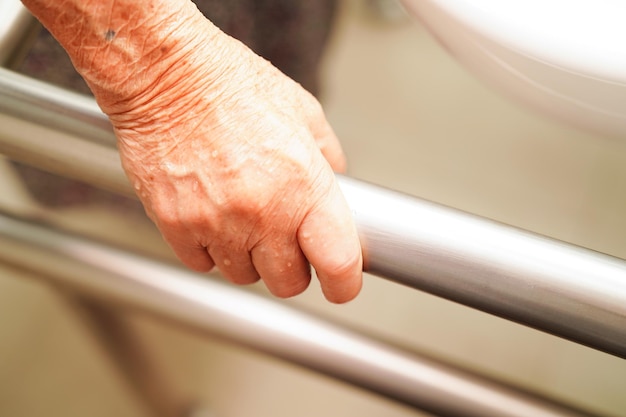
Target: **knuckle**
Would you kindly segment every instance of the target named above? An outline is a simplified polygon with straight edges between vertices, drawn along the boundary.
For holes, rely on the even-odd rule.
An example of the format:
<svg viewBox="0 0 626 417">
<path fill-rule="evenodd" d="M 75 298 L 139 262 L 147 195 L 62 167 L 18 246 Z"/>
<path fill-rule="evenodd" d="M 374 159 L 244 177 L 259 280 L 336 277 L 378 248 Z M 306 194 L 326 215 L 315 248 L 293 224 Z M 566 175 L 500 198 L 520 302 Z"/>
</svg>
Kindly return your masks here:
<svg viewBox="0 0 626 417">
<path fill-rule="evenodd" d="M 179 222 L 179 216 L 173 210 L 169 209 L 158 208 L 154 209 L 153 207 L 153 212 L 158 224 L 162 228 L 169 229 L 174 229 L 178 226 Z"/>
</svg>

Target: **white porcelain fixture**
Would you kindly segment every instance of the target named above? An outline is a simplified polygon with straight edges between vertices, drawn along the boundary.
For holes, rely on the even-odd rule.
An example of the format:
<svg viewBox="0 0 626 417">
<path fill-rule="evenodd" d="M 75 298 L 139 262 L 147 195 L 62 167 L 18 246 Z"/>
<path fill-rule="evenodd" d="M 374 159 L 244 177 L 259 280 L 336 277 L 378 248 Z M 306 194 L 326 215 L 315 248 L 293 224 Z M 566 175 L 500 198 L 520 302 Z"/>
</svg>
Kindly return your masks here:
<svg viewBox="0 0 626 417">
<path fill-rule="evenodd" d="M 402 0 L 407 10 L 421 20 L 459 61 L 485 81 L 535 107 L 576 125 L 595 130 L 604 134 L 626 138 L 626 1 L 619 0 Z"/>
</svg>

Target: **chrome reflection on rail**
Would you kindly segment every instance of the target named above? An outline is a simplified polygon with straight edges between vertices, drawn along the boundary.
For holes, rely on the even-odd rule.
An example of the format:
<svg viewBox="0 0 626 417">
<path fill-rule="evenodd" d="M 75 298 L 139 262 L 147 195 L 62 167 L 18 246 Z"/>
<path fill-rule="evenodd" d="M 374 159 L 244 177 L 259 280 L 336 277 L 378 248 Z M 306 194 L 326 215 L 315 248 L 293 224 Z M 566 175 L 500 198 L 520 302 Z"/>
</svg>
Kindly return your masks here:
<svg viewBox="0 0 626 417">
<path fill-rule="evenodd" d="M 367 271 L 386 278 L 501 317 L 512 320 L 626 359 L 626 262 L 622 260 L 540 236 L 349 178 L 338 178 L 351 208 L 361 236 Z M 9 157 L 61 175 L 79 179 L 127 195 L 134 195 L 121 169 L 111 132 L 103 116 L 94 110 L 94 103 L 81 96 L 0 69 L 0 151 Z M 61 117 L 50 119 L 53 114 L 65 114 Z"/>
<path fill-rule="evenodd" d="M 626 265 L 625 261 L 409 196 L 346 178 L 341 178 L 342 189 L 353 211 L 361 235 L 368 271 L 391 280 L 603 351 L 626 359 Z"/>
</svg>

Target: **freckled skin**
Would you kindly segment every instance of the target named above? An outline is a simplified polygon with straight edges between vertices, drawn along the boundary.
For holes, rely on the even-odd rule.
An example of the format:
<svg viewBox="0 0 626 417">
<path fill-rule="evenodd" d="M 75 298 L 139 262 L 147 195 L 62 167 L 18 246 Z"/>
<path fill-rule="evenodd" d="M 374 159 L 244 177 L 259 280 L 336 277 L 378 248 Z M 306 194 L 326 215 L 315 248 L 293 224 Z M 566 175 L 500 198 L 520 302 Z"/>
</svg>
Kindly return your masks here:
<svg viewBox="0 0 626 417">
<path fill-rule="evenodd" d="M 362 254 L 351 215 L 332 172 L 345 170 L 345 161 L 339 142 L 325 119 L 321 106 L 310 94 L 242 44 L 224 34 L 202 16 L 191 2 L 184 0 L 22 0 L 63 45 L 114 126 L 123 166 L 146 210 L 183 263 L 196 271 L 208 271 L 216 265 L 227 279 L 242 285 L 262 279 L 273 294 L 282 297 L 297 295 L 309 285 L 311 264 L 315 268 L 325 295 L 331 302 L 345 302 L 355 297 L 361 288 Z"/>
</svg>

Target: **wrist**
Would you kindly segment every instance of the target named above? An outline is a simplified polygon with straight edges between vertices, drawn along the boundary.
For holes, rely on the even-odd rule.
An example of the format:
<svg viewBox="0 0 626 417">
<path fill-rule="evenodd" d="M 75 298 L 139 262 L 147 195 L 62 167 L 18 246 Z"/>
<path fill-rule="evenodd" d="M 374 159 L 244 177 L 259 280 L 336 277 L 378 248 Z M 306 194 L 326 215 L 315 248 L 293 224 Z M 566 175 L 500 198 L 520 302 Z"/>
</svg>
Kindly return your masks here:
<svg viewBox="0 0 626 417">
<path fill-rule="evenodd" d="M 66 50 L 78 72 L 84 77 L 104 111 L 109 114 L 124 111 L 124 107 L 134 105 L 135 101 L 150 96 L 152 88 L 166 89 L 180 80 L 181 74 L 193 60 L 197 49 L 211 47 L 219 48 L 214 39 L 225 36 L 202 15 L 191 1 L 179 0 L 69 0 L 65 1 L 51 0 L 22 0 L 26 6 L 57 39 Z M 204 62 L 205 68 L 211 68 L 211 62 Z M 208 53 L 207 59 L 214 54 Z"/>
</svg>

